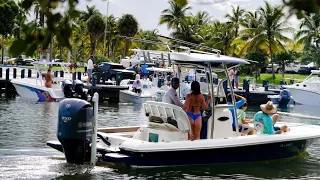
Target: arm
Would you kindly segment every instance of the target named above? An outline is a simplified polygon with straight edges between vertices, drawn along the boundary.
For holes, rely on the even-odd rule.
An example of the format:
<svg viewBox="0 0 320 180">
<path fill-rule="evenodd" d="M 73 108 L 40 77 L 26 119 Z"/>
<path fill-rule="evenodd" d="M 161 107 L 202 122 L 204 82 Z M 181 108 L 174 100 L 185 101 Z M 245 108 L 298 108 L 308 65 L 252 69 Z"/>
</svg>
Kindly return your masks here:
<svg viewBox="0 0 320 180">
<path fill-rule="evenodd" d="M 201 99 L 202 103 L 201 104 L 202 108 L 201 106 L 202 110 L 206 110 L 207 109 L 209 104 L 211 101 L 211 96 L 209 95 L 206 103 L 203 95 L 202 96 L 202 101 Z"/>
<path fill-rule="evenodd" d="M 184 108 L 184 104 L 182 104 L 179 98 L 178 98 L 176 93 L 171 93 L 169 94 L 171 99 L 174 103 L 176 105 L 182 107 L 180 108 Z"/>
<path fill-rule="evenodd" d="M 245 97 L 238 95 L 235 94 L 235 98 L 239 100 L 243 100 L 246 104 L 247 101 Z M 241 104 L 241 106 L 242 106 L 242 105 Z"/>
<path fill-rule="evenodd" d="M 187 94 L 185 103 L 184 104 L 183 110 L 186 111 L 189 109 L 189 105 L 190 99 L 189 101 L 190 94 Z"/>
</svg>

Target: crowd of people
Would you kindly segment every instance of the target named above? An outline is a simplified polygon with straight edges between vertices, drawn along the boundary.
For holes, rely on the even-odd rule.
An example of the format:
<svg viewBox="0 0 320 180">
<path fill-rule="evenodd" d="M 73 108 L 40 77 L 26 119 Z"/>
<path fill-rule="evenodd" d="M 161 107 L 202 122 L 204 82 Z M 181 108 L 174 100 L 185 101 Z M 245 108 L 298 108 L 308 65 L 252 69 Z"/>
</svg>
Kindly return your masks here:
<svg viewBox="0 0 320 180">
<path fill-rule="evenodd" d="M 263 129 L 262 134 L 270 134 L 268 135 L 279 134 L 289 131 L 289 129 L 286 125 L 279 127 L 275 125 L 279 118 L 279 114 L 277 114 L 277 107 L 270 101 L 260 106 L 261 111 L 257 112 L 253 118 L 254 119 L 247 119 L 246 114 L 247 104 L 247 100 L 243 97 L 235 94 L 235 98 L 236 114 L 233 107 L 229 109 L 232 115 L 232 125 L 233 131 L 236 131 L 236 123 L 238 126 L 238 131 L 243 135 L 253 135 L 255 130 L 250 124 L 257 122 L 263 124 Z M 176 91 L 179 87 L 180 82 L 178 78 L 172 78 L 170 88 L 163 97 L 162 102 L 176 105 L 182 108 L 186 113 L 188 117 L 191 127 L 193 138 L 189 133 L 189 140 L 196 140 L 200 139 L 200 133 L 202 125 L 202 121 L 201 110 L 203 111 L 207 109 L 212 99 L 210 95 L 208 97 L 206 101 L 204 97 L 201 93 L 200 86 L 199 82 L 195 81 L 191 82 L 191 92 L 187 95 L 184 105 L 180 100 Z M 227 104 L 232 105 L 232 95 L 228 94 L 226 98 Z"/>
</svg>

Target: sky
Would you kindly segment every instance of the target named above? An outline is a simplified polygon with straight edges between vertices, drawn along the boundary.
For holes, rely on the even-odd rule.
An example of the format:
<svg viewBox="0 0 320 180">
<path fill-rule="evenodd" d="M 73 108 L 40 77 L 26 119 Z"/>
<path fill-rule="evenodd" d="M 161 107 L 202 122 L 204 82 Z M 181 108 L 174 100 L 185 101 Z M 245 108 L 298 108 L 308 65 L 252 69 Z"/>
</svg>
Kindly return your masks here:
<svg viewBox="0 0 320 180">
<path fill-rule="evenodd" d="M 132 14 L 137 19 L 139 23 L 139 27 L 146 30 L 158 29 L 160 35 L 170 36 L 171 31 L 167 29 L 166 25 L 159 25 L 159 21 L 161 14 L 162 10 L 169 8 L 168 0 L 109 0 L 109 9 L 107 7 L 108 1 L 106 0 L 80 0 L 79 4 L 77 5 L 77 9 L 82 10 L 86 10 L 86 5 L 92 6 L 94 5 L 103 15 L 107 15 L 107 8 L 108 9 L 108 15 L 112 14 L 116 17 L 120 17 L 124 14 Z M 208 12 L 213 20 L 226 21 L 224 14 L 233 12 L 231 6 L 239 6 L 247 11 L 253 11 L 262 6 L 264 6 L 264 0 L 189 0 L 189 3 L 192 7 L 191 13 L 194 14 L 199 10 Z M 298 28 L 299 24 L 299 20 L 294 15 L 287 19 L 293 28 Z M 282 0 L 266 0 L 273 5 L 282 5 Z M 289 37 L 293 37 L 293 35 L 288 35 Z"/>
</svg>

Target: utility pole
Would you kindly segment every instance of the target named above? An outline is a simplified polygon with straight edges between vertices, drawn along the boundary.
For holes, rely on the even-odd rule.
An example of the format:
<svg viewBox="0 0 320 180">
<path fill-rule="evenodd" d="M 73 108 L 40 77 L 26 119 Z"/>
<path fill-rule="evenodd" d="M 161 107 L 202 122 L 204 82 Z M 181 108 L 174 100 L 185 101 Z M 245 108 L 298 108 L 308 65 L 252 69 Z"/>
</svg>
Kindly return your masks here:
<svg viewBox="0 0 320 180">
<path fill-rule="evenodd" d="M 107 55 L 106 54 L 105 52 L 105 48 L 106 44 L 105 46 L 106 41 L 105 43 L 106 39 L 106 35 L 108 26 L 108 13 L 109 5 L 109 1 L 107 1 L 107 20 L 104 33 L 104 38 L 103 45 L 104 43 L 103 50 L 103 56 Z M 109 52 L 109 49 L 108 50 Z"/>
</svg>

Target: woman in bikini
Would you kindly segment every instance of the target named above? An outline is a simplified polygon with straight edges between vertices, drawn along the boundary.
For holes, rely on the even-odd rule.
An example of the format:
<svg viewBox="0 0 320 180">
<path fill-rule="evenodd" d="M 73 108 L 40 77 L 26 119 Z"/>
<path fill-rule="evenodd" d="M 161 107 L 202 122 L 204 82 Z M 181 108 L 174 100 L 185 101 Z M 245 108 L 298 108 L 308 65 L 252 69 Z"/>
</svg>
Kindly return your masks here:
<svg viewBox="0 0 320 180">
<path fill-rule="evenodd" d="M 200 90 L 200 86 L 199 82 L 195 81 L 194 80 L 191 84 L 191 90 L 192 92 L 186 96 L 186 100 L 184 106 L 184 110 L 185 110 L 190 122 L 193 134 L 193 140 L 196 140 L 200 139 L 200 132 L 202 124 L 202 119 L 201 115 L 200 108 L 203 110 L 206 110 L 211 100 L 211 96 L 208 96 L 208 99 L 206 103 L 204 97 L 201 93 Z M 192 138 L 189 133 L 189 140 L 192 140 Z"/>
</svg>

